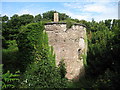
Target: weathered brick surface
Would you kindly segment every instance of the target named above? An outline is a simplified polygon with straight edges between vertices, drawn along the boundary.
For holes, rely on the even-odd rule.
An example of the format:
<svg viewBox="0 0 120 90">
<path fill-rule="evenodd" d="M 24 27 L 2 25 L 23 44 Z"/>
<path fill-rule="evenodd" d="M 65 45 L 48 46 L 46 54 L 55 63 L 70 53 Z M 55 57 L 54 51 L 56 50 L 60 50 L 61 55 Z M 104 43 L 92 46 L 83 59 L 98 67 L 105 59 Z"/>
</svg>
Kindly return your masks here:
<svg viewBox="0 0 120 90">
<path fill-rule="evenodd" d="M 67 72 L 66 77 L 69 79 L 73 79 L 78 77 L 78 76 L 83 74 L 84 72 L 84 68 L 83 61 L 82 57 L 79 56 L 84 53 L 85 51 L 86 53 L 85 47 L 86 49 L 85 45 L 86 47 L 85 43 L 86 44 L 84 39 L 85 39 L 86 32 L 86 28 L 83 26 L 79 24 L 74 25 L 69 29 L 66 28 L 66 24 L 64 23 L 49 23 L 45 25 L 45 29 L 48 34 L 49 39 L 49 43 L 52 47 L 53 46 L 55 54 L 56 54 L 56 65 L 58 65 L 61 59 L 64 59 L 66 66 Z"/>
</svg>

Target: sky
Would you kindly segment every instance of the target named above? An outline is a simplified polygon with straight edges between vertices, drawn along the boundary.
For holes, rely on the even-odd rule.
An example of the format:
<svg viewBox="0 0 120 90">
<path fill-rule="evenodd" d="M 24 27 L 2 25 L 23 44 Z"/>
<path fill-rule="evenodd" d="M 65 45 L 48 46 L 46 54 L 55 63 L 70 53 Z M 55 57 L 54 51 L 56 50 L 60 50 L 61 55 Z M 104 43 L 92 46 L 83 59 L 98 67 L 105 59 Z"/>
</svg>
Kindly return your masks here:
<svg viewBox="0 0 120 90">
<path fill-rule="evenodd" d="M 71 0 L 67 1 L 63 0 L 60 2 L 60 0 L 59 1 L 53 0 L 48 1 L 44 0 L 44 2 L 40 0 L 36 2 L 35 1 L 35 0 L 6 0 L 2 0 L 2 16 L 6 15 L 10 17 L 14 15 L 15 14 L 21 15 L 26 14 L 31 14 L 35 16 L 36 15 L 41 14 L 48 11 L 53 10 L 55 10 L 61 13 L 65 13 L 71 17 L 75 19 L 79 19 L 80 20 L 85 19 L 83 20 L 91 21 L 93 18 L 95 21 L 99 21 L 107 19 L 118 19 L 118 1 L 120 0 L 103 0 L 99 1 L 95 0 L 86 0 L 80 1 L 82 0 L 72 2 Z"/>
</svg>

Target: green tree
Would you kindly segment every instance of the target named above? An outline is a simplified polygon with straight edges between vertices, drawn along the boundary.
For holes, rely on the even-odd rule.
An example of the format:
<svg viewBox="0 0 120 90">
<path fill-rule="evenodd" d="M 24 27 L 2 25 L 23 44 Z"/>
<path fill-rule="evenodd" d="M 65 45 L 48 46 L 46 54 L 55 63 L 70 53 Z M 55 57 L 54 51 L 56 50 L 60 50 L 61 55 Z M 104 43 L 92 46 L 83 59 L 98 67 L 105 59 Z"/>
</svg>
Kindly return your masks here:
<svg viewBox="0 0 120 90">
<path fill-rule="evenodd" d="M 53 21 L 54 17 L 54 13 L 58 12 L 56 11 L 50 10 L 52 11 L 48 11 L 42 14 L 43 15 L 43 19 L 45 19 Z"/>
<path fill-rule="evenodd" d="M 43 19 L 42 18 L 41 14 L 39 14 L 35 16 L 34 21 L 35 22 L 39 22 Z"/>
<path fill-rule="evenodd" d="M 21 26 L 23 26 L 29 23 L 33 22 L 33 16 L 28 14 L 23 15 L 19 16 L 16 14 L 14 14 L 9 20 L 7 15 L 6 17 L 6 15 L 2 17 L 2 47 L 7 49 L 8 47 L 9 49 L 10 43 L 11 42 L 13 42 L 10 40 L 16 40 L 17 37 L 20 31 Z"/>
<path fill-rule="evenodd" d="M 20 18 L 21 23 L 19 24 L 24 25 L 31 23 L 32 22 L 33 22 L 34 17 L 32 16 L 34 15 L 25 14 L 23 15 L 21 15 Z"/>
<path fill-rule="evenodd" d="M 26 88 L 56 88 L 65 87 L 66 83 L 64 77 L 62 80 L 60 74 L 58 70 L 55 65 L 55 55 L 53 53 L 53 48 L 51 48 L 48 44 L 48 37 L 45 31 L 44 32 L 44 27 L 41 22 L 39 23 L 32 23 L 27 25 L 23 27 L 21 32 L 18 37 L 17 41 L 19 50 L 21 54 L 21 58 L 22 66 L 23 67 L 21 71 L 23 72 L 22 80 L 21 81 L 21 87 Z"/>
<path fill-rule="evenodd" d="M 8 21 L 9 17 L 8 19 L 8 15 L 7 17 L 6 15 L 2 17 L 2 22 Z"/>
<path fill-rule="evenodd" d="M 109 20 L 105 20 L 105 24 L 110 30 L 111 28 L 111 23 L 112 25 L 111 21 L 112 21 L 110 18 Z"/>
<path fill-rule="evenodd" d="M 98 76 L 100 74 L 104 73 L 104 70 L 106 70 L 107 66 L 108 68 L 111 63 L 110 60 L 108 63 L 108 58 L 110 58 L 105 55 L 109 53 L 109 47 L 107 46 L 108 44 L 108 40 L 109 40 L 113 37 L 113 33 L 110 31 L 109 30 L 103 22 L 98 23 L 94 22 L 92 22 L 90 27 L 88 28 L 90 28 L 92 32 L 92 36 L 93 37 L 89 38 L 88 43 L 88 48 L 89 50 L 87 55 L 88 55 L 87 59 L 88 63 L 93 69 L 90 69 L 89 72 L 91 71 L 91 72 L 95 77 L 95 75 Z"/>
<path fill-rule="evenodd" d="M 119 20 L 115 20 L 115 18 L 113 21 L 109 20 L 101 21 L 99 23 L 94 21 L 86 23 L 87 27 L 88 41 L 88 47 L 87 62 L 88 66 L 86 70 L 87 79 L 90 80 L 91 77 L 91 83 L 91 87 L 97 89 L 116 89 L 119 87 L 119 82 L 120 78 L 119 77 L 120 73 L 119 71 L 120 67 L 119 63 L 120 64 L 118 59 L 120 58 L 118 54 L 119 50 L 120 50 L 119 35 L 120 30 L 119 27 L 120 23 Z"/>
<path fill-rule="evenodd" d="M 59 20 L 61 21 L 62 20 L 66 20 L 67 18 L 71 18 L 69 16 L 64 13 L 59 13 Z"/>
<path fill-rule="evenodd" d="M 5 41 L 8 39 L 7 28 L 8 30 L 7 26 L 8 28 L 7 23 L 9 19 L 8 16 L 7 17 L 6 15 L 2 17 L 2 47 L 4 48 L 8 48 L 8 43 Z"/>
<path fill-rule="evenodd" d="M 44 13 L 43 14 L 43 19 L 45 19 L 53 21 L 54 17 L 54 13 L 58 12 L 57 13 L 59 14 L 59 19 L 60 21 L 65 20 L 68 18 L 71 18 L 69 16 L 64 13 L 62 13 L 55 11 L 51 10 L 52 11 L 48 11 Z"/>
</svg>

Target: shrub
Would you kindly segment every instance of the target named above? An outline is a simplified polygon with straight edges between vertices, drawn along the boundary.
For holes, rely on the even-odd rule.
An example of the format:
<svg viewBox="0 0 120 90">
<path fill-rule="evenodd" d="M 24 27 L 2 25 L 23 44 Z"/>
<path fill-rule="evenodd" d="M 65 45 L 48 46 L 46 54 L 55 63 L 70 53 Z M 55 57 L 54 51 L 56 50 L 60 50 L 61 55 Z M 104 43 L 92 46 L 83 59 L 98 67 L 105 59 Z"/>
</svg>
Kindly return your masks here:
<svg viewBox="0 0 120 90">
<path fill-rule="evenodd" d="M 44 30 L 44 26 L 43 26 L 42 22 L 38 23 L 35 23 L 29 24 L 23 27 L 22 26 L 22 31 L 19 35 L 17 41 L 19 49 L 19 51 L 21 54 L 21 59 L 22 65 L 24 70 L 21 71 L 23 71 L 23 75 L 21 79 L 21 88 L 56 88 L 65 87 L 66 83 L 66 79 L 61 79 L 60 73 L 59 72 L 55 65 L 55 55 L 53 53 L 53 48 L 49 46 L 48 42 L 48 38 L 47 34 Z"/>
<path fill-rule="evenodd" d="M 2 61 L 3 59 L 2 63 L 4 64 L 3 68 L 4 72 L 8 72 L 6 71 L 8 70 L 13 73 L 21 68 L 20 63 L 18 59 L 19 57 L 18 56 L 19 52 L 18 54 L 18 48 L 16 47 L 12 47 L 7 49 L 2 49 Z"/>
<path fill-rule="evenodd" d="M 20 73 L 21 72 L 17 71 L 14 73 L 16 74 L 10 73 L 9 69 L 7 72 L 2 74 L 2 89 L 15 88 L 16 88 L 17 85 L 19 80 Z"/>
</svg>

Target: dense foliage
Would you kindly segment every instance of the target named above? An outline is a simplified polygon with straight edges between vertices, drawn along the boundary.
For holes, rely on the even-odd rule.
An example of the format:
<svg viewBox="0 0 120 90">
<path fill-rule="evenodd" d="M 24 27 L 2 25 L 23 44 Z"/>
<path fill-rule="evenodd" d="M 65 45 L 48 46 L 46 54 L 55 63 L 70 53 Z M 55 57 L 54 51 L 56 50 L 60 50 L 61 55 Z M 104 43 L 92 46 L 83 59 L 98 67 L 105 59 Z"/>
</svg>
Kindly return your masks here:
<svg viewBox="0 0 120 90">
<path fill-rule="evenodd" d="M 19 75 L 20 77 L 19 71 L 16 71 L 15 74 L 11 73 L 9 72 L 11 71 L 7 71 L 7 73 L 4 73 L 2 76 L 2 88 L 4 89 L 5 88 L 9 89 L 10 88 L 17 88 L 17 84 L 19 81 Z"/>
<path fill-rule="evenodd" d="M 99 22 L 99 23 L 94 21 L 94 20 L 91 22 L 86 22 L 88 35 L 88 45 L 87 62 L 88 66 L 86 72 L 87 77 L 91 79 L 93 82 L 94 83 L 90 86 L 93 88 L 104 89 L 116 89 L 118 88 L 120 83 L 119 84 L 120 77 L 119 79 L 120 73 L 120 63 L 119 59 L 120 57 L 119 53 L 120 47 L 120 20 L 115 20 L 116 19 L 112 20 L 107 20 Z"/>
<path fill-rule="evenodd" d="M 66 20 L 67 18 L 71 18 L 69 16 L 64 13 L 58 13 L 60 12 L 54 11 L 49 11 L 44 13 L 43 14 L 43 19 L 45 19 L 53 21 L 54 17 L 54 13 L 56 13 L 57 12 L 59 15 L 59 20 L 61 21 L 62 20 Z"/>
<path fill-rule="evenodd" d="M 58 71 L 55 65 L 55 55 L 53 55 L 53 51 L 51 47 L 48 44 L 48 38 L 46 32 L 44 31 L 44 27 L 41 22 L 39 23 L 33 23 L 29 24 L 24 27 L 22 27 L 22 29 L 19 35 L 17 40 L 18 44 L 18 47 L 21 54 L 21 62 L 23 62 L 21 66 L 23 67 L 21 71 L 24 72 L 25 69 L 25 72 L 22 78 L 21 87 L 24 88 L 50 88 L 65 87 L 63 80 L 64 79 L 61 79 L 60 73 Z"/>
<path fill-rule="evenodd" d="M 87 31 L 87 35 L 88 49 L 87 56 L 84 57 L 87 59 L 87 64 L 85 68 L 86 71 L 85 76 L 80 78 L 79 82 L 72 82 L 68 81 L 65 77 L 66 72 L 65 67 L 63 60 L 61 62 L 58 68 L 55 65 L 55 56 L 53 53 L 53 48 L 48 45 L 48 39 L 47 35 L 44 30 L 44 26 L 43 24 L 47 22 L 51 22 L 53 19 L 53 13 L 58 11 L 49 11 L 47 12 L 46 12 L 41 15 L 39 14 L 34 17 L 34 16 L 27 14 L 19 16 L 15 14 L 9 20 L 8 16 L 3 16 L 2 19 L 2 30 L 3 36 L 2 34 L 3 60 L 3 80 L 5 75 L 14 75 L 16 71 L 20 70 L 19 84 L 15 82 L 14 84 L 12 83 L 15 87 L 22 88 L 62 88 L 66 87 L 75 88 L 80 88 L 84 89 L 88 88 L 99 89 L 112 89 L 114 90 L 119 88 L 120 74 L 120 59 L 119 61 L 120 55 L 119 56 L 120 46 L 120 20 L 111 20 L 111 19 L 103 21 L 97 22 L 93 20 L 90 22 L 83 20 L 73 19 L 71 18 L 67 15 L 63 13 L 59 13 L 60 22 L 67 22 L 67 28 L 71 27 L 73 23 L 81 23 L 85 25 L 86 25 Z M 7 83 L 4 85 L 8 86 L 10 85 Z M 6 72 L 9 70 L 11 72 Z M 10 79 L 9 77 L 8 80 Z"/>
</svg>

